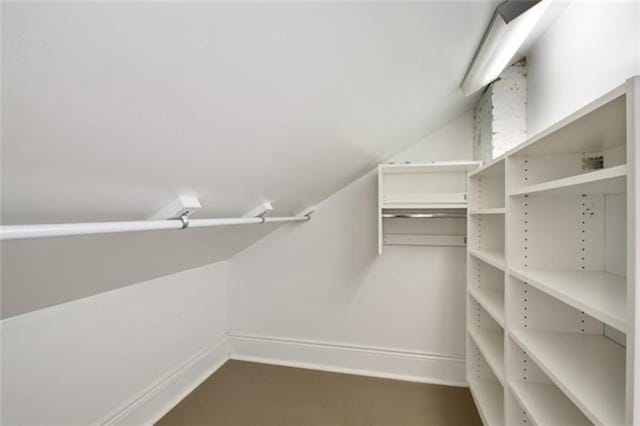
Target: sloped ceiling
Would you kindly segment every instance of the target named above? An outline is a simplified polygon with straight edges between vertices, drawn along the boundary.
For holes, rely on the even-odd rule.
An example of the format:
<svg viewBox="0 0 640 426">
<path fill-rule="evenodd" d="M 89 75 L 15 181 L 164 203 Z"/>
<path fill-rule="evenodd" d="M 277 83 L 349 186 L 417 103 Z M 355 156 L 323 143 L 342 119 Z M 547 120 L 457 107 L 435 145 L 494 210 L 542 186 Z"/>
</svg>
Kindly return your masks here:
<svg viewBox="0 0 640 426">
<path fill-rule="evenodd" d="M 430 2 L 416 3 L 268 3 L 141 2 L 117 3 L 2 3 L 2 223 L 9 224 L 145 219 L 180 194 L 196 194 L 204 206 L 198 217 L 238 216 L 265 200 L 271 201 L 279 214 L 291 214 L 321 200 L 384 159 L 420 139 L 473 106 L 474 98 L 464 98 L 458 87 L 497 2 Z M 222 230 L 198 230 L 8 242 L 2 243 L 3 315 L 8 316 L 227 258 L 272 230 L 267 227 L 246 227 Z"/>
</svg>

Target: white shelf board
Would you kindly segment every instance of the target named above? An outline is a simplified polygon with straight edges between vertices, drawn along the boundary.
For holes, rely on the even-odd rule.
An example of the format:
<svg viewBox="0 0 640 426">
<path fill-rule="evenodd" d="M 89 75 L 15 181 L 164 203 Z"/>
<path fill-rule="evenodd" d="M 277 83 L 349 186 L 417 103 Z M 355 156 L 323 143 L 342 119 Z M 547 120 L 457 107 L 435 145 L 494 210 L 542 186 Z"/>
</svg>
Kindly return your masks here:
<svg viewBox="0 0 640 426">
<path fill-rule="evenodd" d="M 529 418 L 536 426 L 555 425 L 572 426 L 593 425 L 583 414 L 564 394 L 558 387 L 552 384 L 518 381 L 509 381 L 509 385 L 514 396 L 526 411 Z"/>
<path fill-rule="evenodd" d="M 623 193 L 626 189 L 626 179 L 628 168 L 626 164 L 612 167 L 590 172 L 533 185 L 522 187 L 511 192 L 511 196 L 540 193 L 540 192 L 553 193 L 585 193 L 589 194 L 614 193 Z"/>
<path fill-rule="evenodd" d="M 469 292 L 474 299 L 485 309 L 498 324 L 504 328 L 504 292 L 500 290 L 494 290 L 470 287 Z"/>
<path fill-rule="evenodd" d="M 469 213 L 471 215 L 481 215 L 500 214 L 505 214 L 507 209 L 503 208 L 489 208 L 487 209 L 480 209 L 470 210 Z"/>
<path fill-rule="evenodd" d="M 419 193 L 385 193 L 383 198 L 382 209 L 431 208 L 431 209 L 438 208 L 466 208 L 467 204 L 467 192 L 434 193 L 424 192 Z"/>
<path fill-rule="evenodd" d="M 503 414 L 503 388 L 497 381 L 482 379 L 469 379 L 470 389 L 475 402 L 484 425 L 489 426 L 499 426 L 504 425 Z"/>
<path fill-rule="evenodd" d="M 604 337 L 605 336 L 574 333 L 524 330 L 511 330 L 510 335 L 590 420 L 596 424 L 608 425 L 625 424 L 625 348 Z"/>
<path fill-rule="evenodd" d="M 394 174 L 407 173 L 431 173 L 454 172 L 465 172 L 476 169 L 482 165 L 482 161 L 462 161 L 460 162 L 449 162 L 427 163 L 394 164 L 382 164 L 381 167 L 384 173 Z"/>
<path fill-rule="evenodd" d="M 504 154 L 492 160 L 485 165 L 469 173 L 469 177 L 472 178 L 479 176 L 497 176 L 504 175 L 504 162 L 507 154 Z"/>
<path fill-rule="evenodd" d="M 599 152 L 623 143 L 626 130 L 626 110 L 625 101 L 626 83 L 618 87 L 549 127 L 531 136 L 522 144 L 507 152 L 507 156 L 518 155 L 550 155 L 572 153 Z"/>
<path fill-rule="evenodd" d="M 469 328 L 469 333 L 487 362 L 500 382 L 504 385 L 504 338 L 502 332 L 496 330 L 472 328 Z"/>
<path fill-rule="evenodd" d="M 509 273 L 513 276 L 579 310 L 623 332 L 626 331 L 627 302 L 626 295 L 626 278 L 621 276 L 599 271 L 564 271 L 531 269 L 525 270 L 510 268 Z"/>
<path fill-rule="evenodd" d="M 504 252 L 492 250 L 483 250 L 469 249 L 469 253 L 475 257 L 499 269 L 504 271 L 506 265 L 505 256 Z"/>
</svg>

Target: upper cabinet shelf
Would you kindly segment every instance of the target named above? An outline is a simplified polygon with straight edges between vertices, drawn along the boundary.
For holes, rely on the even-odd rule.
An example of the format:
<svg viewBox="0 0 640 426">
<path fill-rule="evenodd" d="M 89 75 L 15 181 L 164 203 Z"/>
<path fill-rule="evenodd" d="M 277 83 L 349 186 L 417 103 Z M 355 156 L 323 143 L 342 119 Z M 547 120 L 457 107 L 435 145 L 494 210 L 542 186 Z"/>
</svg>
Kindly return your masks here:
<svg viewBox="0 0 640 426">
<path fill-rule="evenodd" d="M 472 161 L 452 162 L 417 164 L 387 164 L 379 166 L 379 183 L 380 205 L 382 209 L 395 209 L 466 208 L 467 202 L 467 172 L 478 168 L 482 162 Z"/>
<path fill-rule="evenodd" d="M 428 235 L 433 234 L 454 236 L 463 238 L 466 234 L 464 226 L 464 216 L 455 218 L 451 215 L 444 217 L 435 216 L 423 219 L 400 215 L 389 217 L 390 213 L 431 210 L 447 211 L 451 214 L 451 209 L 467 209 L 467 175 L 469 171 L 477 169 L 482 163 L 478 161 L 460 161 L 456 162 L 423 163 L 417 164 L 381 164 L 378 169 L 379 189 L 378 217 L 379 225 L 379 253 L 383 252 L 382 247 L 385 242 L 408 240 L 404 238 L 384 238 L 390 235 Z M 461 238 L 455 238 L 451 241 L 457 241 Z M 418 241 L 429 241 L 423 238 Z"/>
<path fill-rule="evenodd" d="M 466 192 L 450 192 L 446 193 L 392 193 L 384 195 L 382 209 L 431 209 L 436 208 L 440 209 L 457 208 L 466 208 L 467 200 L 467 196 Z"/>
</svg>

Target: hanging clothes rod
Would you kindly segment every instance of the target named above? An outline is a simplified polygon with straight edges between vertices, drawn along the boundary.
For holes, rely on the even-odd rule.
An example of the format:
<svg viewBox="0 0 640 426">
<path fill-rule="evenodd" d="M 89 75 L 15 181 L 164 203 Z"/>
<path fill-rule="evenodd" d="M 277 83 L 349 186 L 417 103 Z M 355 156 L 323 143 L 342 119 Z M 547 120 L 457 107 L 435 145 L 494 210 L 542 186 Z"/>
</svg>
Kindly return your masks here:
<svg viewBox="0 0 640 426">
<path fill-rule="evenodd" d="M 460 213 L 408 213 L 388 214 L 386 213 L 381 216 L 384 218 L 466 218 L 466 214 Z"/>
<path fill-rule="evenodd" d="M 131 232 L 157 230 L 180 229 L 234 225 L 293 222 L 304 222 L 310 219 L 309 215 L 303 216 L 281 217 L 220 218 L 208 219 L 189 219 L 186 215 L 178 219 L 143 221 L 131 221 L 84 223 L 54 224 L 18 225 L 0 226 L 0 240 L 8 240 L 42 238 L 83 235 Z"/>
</svg>

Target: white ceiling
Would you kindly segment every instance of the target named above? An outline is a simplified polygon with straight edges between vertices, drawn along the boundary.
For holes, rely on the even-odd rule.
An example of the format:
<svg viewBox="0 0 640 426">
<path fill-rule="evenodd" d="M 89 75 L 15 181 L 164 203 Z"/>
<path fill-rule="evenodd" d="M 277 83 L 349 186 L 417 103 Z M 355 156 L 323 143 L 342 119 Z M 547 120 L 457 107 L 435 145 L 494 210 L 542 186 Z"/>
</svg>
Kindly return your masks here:
<svg viewBox="0 0 640 426">
<path fill-rule="evenodd" d="M 265 200 L 272 201 L 277 213 L 288 214 L 318 202 L 387 157 L 418 140 L 473 106 L 474 99 L 464 98 L 458 87 L 498 1 L 432 1 L 421 3 L 266 3 L 146 2 L 114 3 L 2 3 L 2 82 L 2 222 L 6 224 L 145 219 L 179 194 L 196 194 L 204 206 L 198 217 L 238 216 Z M 164 263 L 140 262 L 146 266 L 100 278 L 89 294 L 228 257 L 264 234 L 264 230 L 191 234 L 181 236 L 93 237 L 80 243 L 67 240 L 3 243 L 4 287 L 40 286 L 47 280 L 80 288 L 80 279 L 90 279 L 89 269 L 82 277 L 54 271 L 71 265 L 73 257 L 95 258 L 103 254 L 102 264 L 118 265 L 120 246 L 129 246 L 129 256 L 140 255 Z M 14 310 L 21 311 L 52 302 L 44 302 Z M 26 271 L 39 267 L 47 274 Z M 62 299 L 83 295 L 81 291 Z"/>
</svg>

